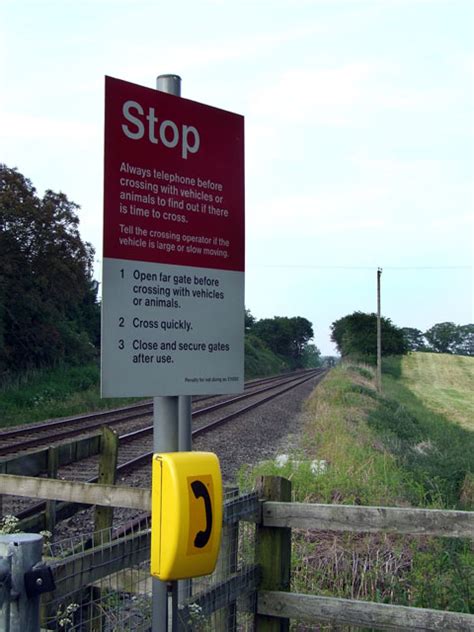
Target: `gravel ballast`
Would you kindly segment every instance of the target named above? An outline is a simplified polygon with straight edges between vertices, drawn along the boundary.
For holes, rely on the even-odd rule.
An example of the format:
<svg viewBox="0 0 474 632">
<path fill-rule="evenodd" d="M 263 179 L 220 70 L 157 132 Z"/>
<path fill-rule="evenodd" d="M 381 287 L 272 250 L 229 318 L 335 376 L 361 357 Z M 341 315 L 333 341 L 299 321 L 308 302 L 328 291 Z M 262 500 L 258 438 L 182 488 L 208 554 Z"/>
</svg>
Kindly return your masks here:
<svg viewBox="0 0 474 632">
<path fill-rule="evenodd" d="M 217 431 L 196 439 L 193 444 L 193 449 L 209 451 L 216 453 L 220 461 L 224 484 L 235 484 L 238 471 L 245 464 L 252 466 L 264 460 L 273 459 L 277 454 L 290 452 L 298 446 L 302 424 L 304 419 L 303 408 L 304 403 L 322 377 L 317 377 L 280 396 L 261 407 L 257 408 L 225 425 Z"/>
</svg>

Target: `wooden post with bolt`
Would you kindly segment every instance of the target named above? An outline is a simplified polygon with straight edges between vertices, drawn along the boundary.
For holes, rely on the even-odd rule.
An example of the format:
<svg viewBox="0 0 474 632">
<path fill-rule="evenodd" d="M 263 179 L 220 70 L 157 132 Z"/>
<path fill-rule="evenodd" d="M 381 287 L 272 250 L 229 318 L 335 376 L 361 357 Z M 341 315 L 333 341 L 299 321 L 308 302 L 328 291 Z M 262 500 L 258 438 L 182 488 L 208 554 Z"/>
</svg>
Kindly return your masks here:
<svg viewBox="0 0 474 632">
<path fill-rule="evenodd" d="M 291 528 L 274 528 L 257 525 L 256 540 L 256 563 L 260 565 L 262 575 L 259 590 L 272 591 L 290 591 L 291 555 Z M 257 479 L 257 489 L 259 496 L 269 501 L 276 501 L 291 502 L 291 482 L 281 477 L 271 476 L 264 476 Z M 256 614 L 255 626 L 256 632 L 289 632 L 289 619 Z"/>
</svg>

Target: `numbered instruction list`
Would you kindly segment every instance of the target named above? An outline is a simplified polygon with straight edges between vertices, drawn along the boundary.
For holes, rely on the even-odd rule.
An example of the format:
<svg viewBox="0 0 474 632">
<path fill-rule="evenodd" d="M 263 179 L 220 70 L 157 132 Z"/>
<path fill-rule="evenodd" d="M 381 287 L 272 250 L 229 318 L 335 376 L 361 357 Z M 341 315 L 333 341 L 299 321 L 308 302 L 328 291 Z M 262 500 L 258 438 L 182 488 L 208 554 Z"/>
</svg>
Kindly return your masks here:
<svg viewBox="0 0 474 632">
<path fill-rule="evenodd" d="M 130 379 L 134 376 L 134 394 L 147 396 L 157 391 L 156 371 L 148 371 L 150 367 L 159 368 L 160 391 L 169 394 L 236 392 L 242 388 L 242 359 L 240 333 L 244 327 L 242 306 L 233 298 L 243 292 L 243 277 L 240 272 L 234 272 L 161 265 L 159 271 L 154 270 L 156 265 L 144 262 L 139 264 L 117 260 L 104 261 L 104 274 L 109 279 L 104 291 L 103 320 L 113 326 L 115 336 L 105 336 L 105 344 L 112 347 L 103 347 L 104 374 L 109 378 L 102 388 L 106 394 L 109 388 L 115 392 L 130 388 Z M 229 367 L 239 367 L 232 374 Z"/>
</svg>

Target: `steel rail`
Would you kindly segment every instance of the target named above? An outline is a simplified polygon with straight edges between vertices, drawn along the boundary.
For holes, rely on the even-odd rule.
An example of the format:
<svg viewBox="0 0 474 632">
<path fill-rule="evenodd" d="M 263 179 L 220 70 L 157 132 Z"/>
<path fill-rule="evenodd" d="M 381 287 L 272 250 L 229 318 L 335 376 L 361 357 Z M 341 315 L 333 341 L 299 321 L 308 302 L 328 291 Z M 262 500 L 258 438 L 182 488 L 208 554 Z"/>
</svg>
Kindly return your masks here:
<svg viewBox="0 0 474 632">
<path fill-rule="evenodd" d="M 212 421 L 205 425 L 192 431 L 192 437 L 193 439 L 203 435 L 236 418 L 276 398 L 319 375 L 323 378 L 324 373 L 315 373 L 315 374 L 300 380 L 280 391 L 272 394 L 260 400 L 231 413 L 219 419 Z M 133 469 L 152 459 L 153 451 L 150 451 L 118 466 L 116 471 L 123 473 L 129 469 Z"/>
<path fill-rule="evenodd" d="M 282 385 L 295 382 L 301 378 L 296 378 L 292 377 L 292 379 L 281 381 L 279 384 L 267 386 L 258 390 L 247 393 L 230 398 L 192 412 L 192 418 L 194 419 L 200 416 L 211 413 L 217 410 L 231 405 L 238 402 L 255 396 L 262 393 L 278 388 Z M 152 425 L 120 436 L 119 440 L 124 443 L 146 434 L 154 430 Z M 316 370 L 302 380 L 300 380 L 295 386 L 319 374 L 322 370 Z M 192 432 L 193 437 L 202 434 L 199 429 Z M 253 405 L 241 410 L 244 412 L 251 409 Z M 284 391 L 279 391 L 275 396 L 294 387 L 292 386 Z M 212 429 L 214 421 L 208 426 Z M 271 397 L 262 401 L 268 401 Z M 224 419 L 221 423 L 225 423 L 225 417 Z"/>
<path fill-rule="evenodd" d="M 49 440 L 56 442 L 61 439 L 65 439 L 77 435 L 78 430 L 75 426 L 62 430 L 55 430 L 54 435 L 50 438 L 50 431 L 65 425 L 82 423 L 81 435 L 103 426 L 105 418 L 122 413 L 126 413 L 140 409 L 141 413 L 127 414 L 118 418 L 113 418 L 107 424 L 111 426 L 136 420 L 152 413 L 152 402 L 140 404 L 136 404 L 111 411 L 102 411 L 98 413 L 92 413 L 76 417 L 63 419 L 27 427 L 22 429 L 0 432 L 0 440 L 7 438 L 13 438 L 34 432 L 35 430 L 44 431 L 44 434 L 25 439 L 20 442 L 0 446 L 0 455 L 4 456 L 16 452 L 23 452 L 27 448 L 36 447 L 43 444 L 47 444 Z M 228 405 L 239 398 L 251 397 L 260 391 L 253 390 L 249 393 L 245 393 L 236 398 L 224 400 L 205 409 L 199 409 L 192 413 L 205 414 L 200 410 L 210 412 L 214 406 L 218 408 Z M 287 376 L 276 376 L 257 381 L 245 388 L 254 389 L 260 385 L 270 382 L 284 383 Z M 194 400 L 196 403 L 216 396 L 207 396 Z M 84 428 L 85 421 L 90 423 Z M 290 379 L 296 379 L 293 373 Z M 276 388 L 276 386 L 266 388 Z"/>
<path fill-rule="evenodd" d="M 213 430 L 231 420 L 276 398 L 312 379 L 319 377 L 318 382 L 323 378 L 326 372 L 325 370 L 315 370 L 311 375 L 298 380 L 293 380 L 292 384 L 281 390 L 240 409 L 192 431 L 192 436 L 195 438 Z M 150 451 L 117 466 L 117 475 L 122 474 L 132 469 L 139 467 L 151 461 L 153 451 Z M 20 521 L 36 514 L 40 514 L 45 509 L 46 501 L 40 501 L 18 513 L 17 517 Z M 95 476 L 84 482 L 91 483 L 96 483 L 99 477 Z M 78 504 L 78 510 L 83 507 Z M 64 505 L 73 503 L 60 503 Z"/>
</svg>

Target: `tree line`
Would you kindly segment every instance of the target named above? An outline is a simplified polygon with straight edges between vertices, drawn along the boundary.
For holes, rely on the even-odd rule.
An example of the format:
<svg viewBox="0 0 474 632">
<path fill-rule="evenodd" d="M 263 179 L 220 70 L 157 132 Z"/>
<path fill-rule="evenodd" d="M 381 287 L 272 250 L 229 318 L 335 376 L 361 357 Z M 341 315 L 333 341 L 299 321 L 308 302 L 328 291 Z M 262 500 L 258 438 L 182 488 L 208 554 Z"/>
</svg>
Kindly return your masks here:
<svg viewBox="0 0 474 632">
<path fill-rule="evenodd" d="M 446 322 L 435 324 L 425 332 L 409 327 L 398 328 L 389 318 L 381 317 L 381 330 L 382 356 L 402 355 L 412 351 L 456 354 L 459 355 L 474 356 L 474 324 L 458 325 L 451 322 Z M 377 315 L 373 313 L 365 313 L 357 311 L 333 322 L 331 326 L 331 339 L 335 344 L 341 356 L 355 356 L 367 359 L 372 359 L 376 357 L 377 347 Z"/>
<path fill-rule="evenodd" d="M 474 356 L 474 324 L 458 325 L 452 322 L 442 322 L 434 325 L 425 332 L 420 331 L 419 329 L 406 327 L 402 329 L 409 350 L 414 351 L 442 353 L 471 356 Z"/>
<path fill-rule="evenodd" d="M 245 331 L 248 338 L 256 338 L 277 356 L 291 369 L 316 367 L 321 365 L 321 354 L 318 348 L 310 342 L 314 336 L 312 323 L 304 317 L 286 317 L 278 316 L 258 320 L 251 314 L 250 310 L 246 309 L 245 316 Z"/>
</svg>

